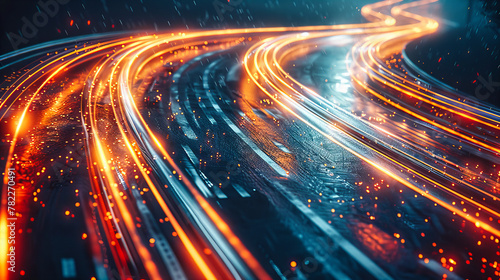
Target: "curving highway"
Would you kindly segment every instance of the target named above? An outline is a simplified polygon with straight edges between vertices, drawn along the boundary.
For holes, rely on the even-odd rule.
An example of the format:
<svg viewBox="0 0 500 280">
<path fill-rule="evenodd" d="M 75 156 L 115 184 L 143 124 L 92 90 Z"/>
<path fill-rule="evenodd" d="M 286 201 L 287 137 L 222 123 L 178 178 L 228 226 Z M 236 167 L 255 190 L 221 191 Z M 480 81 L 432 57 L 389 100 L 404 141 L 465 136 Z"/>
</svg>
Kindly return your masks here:
<svg viewBox="0 0 500 280">
<path fill-rule="evenodd" d="M 364 6 L 360 11 L 368 22 L 329 26 L 281 27 L 145 34 L 111 33 L 67 39 L 1 55 L 0 70 L 4 76 L 0 91 L 1 167 L 4 171 L 0 217 L 0 279 L 318 279 L 499 279 L 500 188 L 500 110 L 471 99 L 425 74 L 406 58 L 405 44 L 438 31 L 438 20 L 419 12 L 425 7 L 435 7 L 437 0 L 407 1 L 389 0 Z M 8 223 L 16 217 L 16 272 L 8 272 L 9 236 Z M 9 203 L 9 171 L 16 171 L 15 204 Z"/>
</svg>

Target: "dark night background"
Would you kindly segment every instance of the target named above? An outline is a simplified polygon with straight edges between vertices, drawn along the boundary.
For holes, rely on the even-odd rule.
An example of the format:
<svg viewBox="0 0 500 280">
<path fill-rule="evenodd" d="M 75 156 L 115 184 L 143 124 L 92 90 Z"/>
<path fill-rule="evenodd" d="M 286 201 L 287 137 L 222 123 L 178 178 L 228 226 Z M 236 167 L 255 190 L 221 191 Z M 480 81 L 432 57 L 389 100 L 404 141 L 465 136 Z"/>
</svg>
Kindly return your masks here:
<svg viewBox="0 0 500 280">
<path fill-rule="evenodd" d="M 59 10 L 47 19 L 47 23 L 39 27 L 32 38 L 24 38 L 24 42 L 18 42 L 18 49 L 41 43 L 67 37 L 96 33 L 119 31 L 153 32 L 227 28 L 234 27 L 291 26 L 349 23 L 364 21 L 359 11 L 363 5 L 374 2 L 369 0 L 232 0 L 163 0 L 128 0 L 122 1 L 94 0 L 40 0 L 44 3 L 56 2 Z M 429 15 L 445 19 L 441 24 L 441 33 L 411 44 L 408 48 L 408 55 L 418 66 L 438 79 L 483 101 L 500 106 L 500 86 L 496 86 L 495 82 L 500 82 L 499 41 L 500 7 L 497 0 L 441 0 L 440 5 L 426 11 Z M 0 0 L 0 25 L 1 33 L 0 55 L 14 50 L 7 34 L 22 35 L 23 17 L 32 23 L 34 14 L 43 9 L 34 0 Z M 484 82 L 493 82 L 494 87 L 485 87 Z M 483 87 L 481 93 L 477 95 L 477 86 Z"/>
</svg>

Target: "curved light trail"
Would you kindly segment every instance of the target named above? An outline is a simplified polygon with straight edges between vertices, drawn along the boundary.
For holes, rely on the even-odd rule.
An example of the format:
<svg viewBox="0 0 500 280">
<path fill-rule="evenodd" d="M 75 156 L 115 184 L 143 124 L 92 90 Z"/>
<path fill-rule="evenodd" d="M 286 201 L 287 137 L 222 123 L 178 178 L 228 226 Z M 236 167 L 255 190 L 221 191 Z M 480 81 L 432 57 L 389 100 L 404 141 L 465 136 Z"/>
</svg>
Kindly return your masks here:
<svg viewBox="0 0 500 280">
<path fill-rule="evenodd" d="M 189 106 L 191 101 L 180 98 L 180 79 L 197 64 L 214 60 L 199 77 L 210 105 L 230 129 L 273 170 L 276 181 L 292 181 L 299 173 L 262 148 L 262 144 L 248 136 L 225 113 L 210 82 L 213 68 L 220 67 L 222 55 L 237 55 L 244 70 L 240 83 L 242 100 L 250 99 L 263 92 L 286 118 L 296 119 L 380 172 L 381 176 L 395 181 L 473 225 L 494 240 L 500 237 L 500 220 L 498 171 L 500 112 L 464 98 L 443 88 L 427 86 L 409 73 L 402 51 L 408 42 L 436 32 L 439 25 L 436 20 L 412 12 L 415 8 L 433 4 L 438 0 L 425 0 L 402 4 L 397 0 L 387 0 L 363 7 L 360 11 L 369 23 L 328 26 L 282 27 L 220 30 L 127 37 L 123 34 L 107 34 L 82 38 L 86 43 L 71 45 L 71 40 L 56 43 L 61 50 L 43 55 L 46 45 L 1 56 L 0 60 L 13 65 L 23 64 L 27 57 L 44 56 L 8 85 L 0 101 L 0 121 L 11 124 L 3 169 L 20 168 L 16 161 L 27 150 L 20 142 L 27 137 L 29 117 L 34 118 L 33 106 L 51 94 L 50 86 L 77 72 L 79 90 L 67 94 L 81 103 L 79 114 L 89 177 L 92 187 L 90 203 L 98 214 L 96 220 L 86 219 L 99 229 L 89 235 L 106 243 L 97 246 L 108 250 L 109 263 L 101 256 L 97 265 L 116 269 L 119 278 L 178 279 L 272 279 L 278 269 L 262 263 L 262 253 L 251 246 L 238 229 L 233 229 L 210 196 L 216 188 L 202 173 L 187 171 L 177 156 L 176 145 L 168 141 L 173 126 L 161 133 L 150 124 L 147 98 L 157 98 L 162 110 L 170 110 L 172 114 L 163 118 L 176 122 L 189 141 L 198 141 L 198 135 L 187 125 L 191 119 L 198 125 L 195 109 L 183 112 L 173 106 Z M 353 86 L 367 105 L 387 113 L 371 117 L 359 116 L 339 105 L 340 101 L 328 98 L 287 71 L 297 58 L 340 45 L 354 44 L 345 59 Z M 309 217 L 313 224 L 338 240 L 340 248 L 373 279 L 392 279 L 391 274 L 332 229 L 325 229 L 325 222 Z M 473 150 L 494 167 L 485 173 L 467 168 L 469 164 L 453 154 L 449 147 L 430 137 L 429 132 L 445 136 L 469 151 Z M 0 279 L 10 279 L 7 270 L 7 190 L 8 176 L 4 176 L 0 217 Z M 310 213 L 280 183 L 275 183 L 276 190 L 300 213 Z M 146 221 L 152 216 L 170 225 L 172 238 Z M 162 79 L 171 83 L 171 92 L 152 96 L 151 92 Z M 337 278 L 349 278 L 322 261 L 325 271 Z M 202 111 L 214 126 L 218 122 L 202 106 Z M 248 92 L 248 86 L 257 86 L 259 93 Z M 192 156 L 184 144 L 184 149 L 192 161 Z M 50 108 L 62 105 L 48 102 Z M 245 190 L 237 189 L 240 194 L 247 195 Z M 172 244 L 173 236 L 180 241 Z M 201 95 L 196 102 L 203 104 Z"/>
</svg>

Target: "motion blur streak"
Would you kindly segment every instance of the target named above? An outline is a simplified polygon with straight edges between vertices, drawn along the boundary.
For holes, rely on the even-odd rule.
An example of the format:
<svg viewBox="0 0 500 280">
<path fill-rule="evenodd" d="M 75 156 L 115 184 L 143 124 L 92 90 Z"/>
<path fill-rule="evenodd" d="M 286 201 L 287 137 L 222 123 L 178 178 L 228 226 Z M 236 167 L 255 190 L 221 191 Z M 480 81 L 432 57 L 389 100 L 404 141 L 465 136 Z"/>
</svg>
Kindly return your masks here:
<svg viewBox="0 0 500 280">
<path fill-rule="evenodd" d="M 429 169 L 440 172 L 433 167 L 413 157 L 389 142 L 385 146 L 390 148 L 381 147 L 383 142 L 383 135 L 360 134 L 353 132 L 354 128 L 350 126 L 348 120 L 344 120 L 334 115 L 333 111 L 340 111 L 335 106 L 288 75 L 279 65 L 286 63 L 287 52 L 280 53 L 280 49 L 295 42 L 321 37 L 321 35 L 305 34 L 296 38 L 289 36 L 267 41 L 253 47 L 247 52 L 245 64 L 248 75 L 268 96 L 281 105 L 288 111 L 322 133 L 327 137 L 411 189 L 427 197 L 438 204 L 499 237 L 500 231 L 487 221 L 479 220 L 458 208 L 444 201 L 433 195 L 423 188 L 410 183 L 403 177 L 396 174 L 399 169 L 405 170 L 475 206 L 480 210 L 486 210 L 497 218 L 500 214 L 492 208 L 493 202 L 498 199 L 496 195 L 487 193 L 482 189 L 471 185 L 460 178 L 451 177 L 462 185 L 472 188 L 491 199 L 486 205 L 482 197 L 474 199 L 448 187 L 425 174 L 423 170 Z M 367 73 L 371 77 L 382 71 L 383 67 L 379 60 L 384 60 L 390 55 L 401 50 L 407 42 L 435 31 L 438 26 L 436 21 L 410 13 L 403 10 L 437 1 L 419 1 L 395 7 L 391 10 L 393 17 L 402 16 L 405 23 L 410 19 L 419 22 L 405 26 L 394 26 L 393 31 L 378 35 L 368 36 L 363 42 L 354 45 L 352 59 L 355 63 L 351 71 L 351 78 L 367 92 L 403 111 L 417 118 L 473 143 L 491 150 L 498 156 L 498 149 L 478 139 L 470 138 L 463 132 L 456 131 L 423 116 L 417 111 L 413 111 L 393 101 L 394 97 L 385 97 L 371 86 L 367 81 L 362 78 L 362 73 Z M 332 127 L 348 135 L 365 147 L 361 147 L 357 150 L 349 148 L 329 132 Z M 398 166 L 393 170 L 380 164 L 384 161 L 367 158 L 361 150 L 367 147 Z M 384 85 L 393 86 L 394 81 L 388 77 L 375 79 Z M 419 172 L 420 167 L 407 164 L 416 161 L 418 165 L 424 164 L 428 167 Z M 371 61 L 362 60 L 364 53 L 371 54 Z M 491 115 L 496 116 L 494 112 L 484 112 L 483 116 Z M 498 129 L 498 122 L 494 122 L 489 125 Z M 408 162 L 400 161 L 403 153 Z M 397 88 L 398 92 L 406 93 L 402 88 Z M 356 57 L 360 55 L 363 65 Z M 381 54 L 379 50 L 383 50 L 386 54 Z M 277 52 L 282 56 L 277 59 Z M 373 137 L 373 142 L 366 141 Z M 273 58 L 268 57 L 271 51 Z M 372 130 L 382 130 L 375 127 Z M 394 149 L 399 152 L 394 155 Z M 460 163 L 453 163 L 458 167 Z M 448 177 L 452 176 L 442 173 Z"/>
<path fill-rule="evenodd" d="M 86 79 L 79 87 L 80 113 L 85 145 L 85 153 L 92 190 L 90 194 L 98 216 L 95 222 L 102 231 L 93 233 L 102 237 L 110 251 L 110 267 L 116 269 L 120 278 L 181 279 L 191 277 L 209 279 L 271 279 L 270 270 L 254 248 L 250 247 L 207 197 L 202 184 L 173 156 L 176 152 L 163 135 L 159 135 L 147 120 L 141 100 L 149 104 L 174 107 L 166 95 L 150 95 L 160 75 L 168 76 L 174 86 L 179 83 L 180 69 L 192 67 L 188 62 L 233 52 L 242 57 L 244 72 L 239 86 L 254 85 L 278 105 L 280 110 L 291 118 L 296 118 L 334 143 L 416 193 L 499 238 L 500 230 L 494 220 L 500 220 L 500 213 L 495 207 L 499 198 L 495 190 L 499 183 L 489 178 L 473 184 L 469 179 L 479 177 L 479 173 L 473 170 L 464 178 L 466 163 L 439 155 L 445 148 L 423 131 L 386 118 L 380 123 L 374 123 L 356 116 L 302 83 L 285 70 L 294 59 L 324 48 L 356 42 L 345 59 L 355 90 L 371 100 L 372 106 L 386 104 L 409 120 L 418 121 L 431 131 L 445 135 L 478 151 L 493 162 L 498 161 L 500 143 L 493 137 L 482 137 L 473 129 L 459 123 L 462 119 L 499 133 L 500 113 L 477 104 L 462 102 L 456 93 L 426 87 L 404 69 L 402 51 L 408 42 L 435 32 L 439 26 L 436 20 L 414 13 L 412 9 L 432 4 L 438 0 L 425 0 L 397 5 L 401 0 L 387 0 L 362 7 L 361 14 L 370 22 L 357 24 L 217 30 L 187 33 L 174 33 L 124 37 L 121 33 L 88 38 L 88 43 L 73 45 L 71 38 L 58 44 L 67 46 L 63 51 L 49 53 L 10 85 L 0 101 L 0 121 L 7 120 L 15 124 L 10 135 L 4 174 L 12 167 L 19 168 L 15 163 L 16 152 L 21 149 L 18 142 L 29 129 L 24 125 L 35 100 L 46 98 L 43 94 L 50 84 L 75 70 Z M 0 215 L 0 279 L 7 279 L 7 189 L 8 177 L 4 175 Z M 374 278 L 391 279 L 389 275 L 362 253 L 343 243 L 342 248 Z M 152 213 L 171 226 L 171 236 L 180 238 L 180 247 L 162 232 L 154 231 L 155 225 L 142 224 Z M 20 63 L 25 52 L 17 52 L 0 58 Z M 274 164 L 273 160 L 253 145 L 249 144 L 270 165 Z M 415 104 L 415 100 L 433 107 L 431 113 Z M 485 214 L 473 216 L 467 213 L 465 206 Z M 236 133 L 239 128 L 223 115 L 223 119 Z M 32 48 L 28 53 L 44 54 L 44 48 Z M 454 119 L 450 121 L 439 116 L 443 112 L 452 114 Z M 243 99 L 250 99 L 254 93 L 243 91 Z M 284 173 L 275 177 L 280 180 L 288 180 Z M 455 204 L 454 199 L 461 200 L 463 208 Z M 212 92 L 207 86 L 207 95 L 213 100 Z M 197 138 L 184 129 L 186 137 Z M 273 170 L 288 170 L 283 165 Z M 99 260 L 101 265 L 108 264 L 106 260 Z"/>
</svg>

